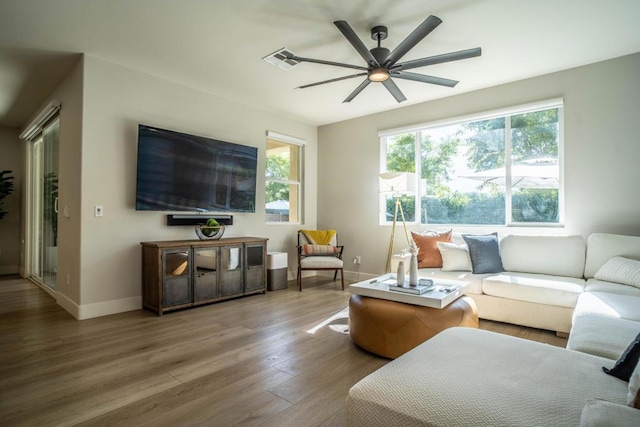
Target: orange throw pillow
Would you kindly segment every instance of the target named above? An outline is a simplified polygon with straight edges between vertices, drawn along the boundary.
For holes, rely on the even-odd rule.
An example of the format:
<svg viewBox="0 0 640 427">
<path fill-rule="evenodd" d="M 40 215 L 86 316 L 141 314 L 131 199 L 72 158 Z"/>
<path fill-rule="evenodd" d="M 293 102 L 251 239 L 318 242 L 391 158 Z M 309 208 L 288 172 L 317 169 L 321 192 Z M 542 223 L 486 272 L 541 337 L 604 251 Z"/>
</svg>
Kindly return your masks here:
<svg viewBox="0 0 640 427">
<path fill-rule="evenodd" d="M 436 232 L 430 232 L 426 234 L 420 234 L 412 232 L 412 237 L 419 250 L 417 257 L 418 259 L 418 268 L 441 268 L 443 265 L 441 254 L 437 246 L 436 242 L 451 242 L 452 230 L 450 230 L 438 233 Z"/>
</svg>

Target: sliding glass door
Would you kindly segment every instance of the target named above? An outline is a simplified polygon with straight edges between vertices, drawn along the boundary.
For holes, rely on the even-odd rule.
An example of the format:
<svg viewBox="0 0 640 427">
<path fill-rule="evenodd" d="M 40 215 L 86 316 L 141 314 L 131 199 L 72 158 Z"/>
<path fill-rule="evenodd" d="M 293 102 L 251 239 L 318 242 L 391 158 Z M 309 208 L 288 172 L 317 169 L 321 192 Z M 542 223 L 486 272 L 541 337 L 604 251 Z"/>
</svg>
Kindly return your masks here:
<svg viewBox="0 0 640 427">
<path fill-rule="evenodd" d="M 30 180 L 31 184 L 29 205 L 30 219 L 30 243 L 31 277 L 51 289 L 55 291 L 57 280 L 57 245 L 58 223 L 58 159 L 59 119 L 55 120 L 43 128 L 42 132 L 30 141 Z"/>
</svg>

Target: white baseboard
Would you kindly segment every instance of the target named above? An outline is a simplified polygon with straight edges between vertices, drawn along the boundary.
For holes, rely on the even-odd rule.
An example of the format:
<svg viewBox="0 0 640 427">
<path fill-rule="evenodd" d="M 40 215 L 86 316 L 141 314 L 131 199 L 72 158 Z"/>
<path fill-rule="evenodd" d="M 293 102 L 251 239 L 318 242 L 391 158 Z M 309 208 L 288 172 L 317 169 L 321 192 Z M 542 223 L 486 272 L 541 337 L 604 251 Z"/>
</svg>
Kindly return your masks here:
<svg viewBox="0 0 640 427">
<path fill-rule="evenodd" d="M 56 293 L 56 302 L 78 320 L 82 320 L 130 311 L 137 310 L 142 308 L 142 296 L 122 299 L 82 305 L 78 305 L 73 301 L 61 293 Z"/>
<path fill-rule="evenodd" d="M 80 307 L 76 303 L 70 299 L 65 295 L 59 292 L 55 292 L 55 297 L 57 304 L 68 312 L 75 318 L 79 320 Z"/>
</svg>

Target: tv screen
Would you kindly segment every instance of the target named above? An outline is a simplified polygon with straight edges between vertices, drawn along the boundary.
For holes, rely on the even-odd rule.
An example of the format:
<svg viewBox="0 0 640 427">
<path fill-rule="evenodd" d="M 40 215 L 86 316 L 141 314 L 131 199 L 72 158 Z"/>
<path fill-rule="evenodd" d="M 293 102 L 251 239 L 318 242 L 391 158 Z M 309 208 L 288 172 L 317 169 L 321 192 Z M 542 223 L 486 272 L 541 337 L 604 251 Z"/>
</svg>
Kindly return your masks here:
<svg viewBox="0 0 640 427">
<path fill-rule="evenodd" d="M 136 210 L 169 211 L 212 211 L 255 212 L 255 203 L 257 160 L 257 148 L 181 133 L 140 124 L 138 130 L 137 186 L 136 195 Z"/>
</svg>

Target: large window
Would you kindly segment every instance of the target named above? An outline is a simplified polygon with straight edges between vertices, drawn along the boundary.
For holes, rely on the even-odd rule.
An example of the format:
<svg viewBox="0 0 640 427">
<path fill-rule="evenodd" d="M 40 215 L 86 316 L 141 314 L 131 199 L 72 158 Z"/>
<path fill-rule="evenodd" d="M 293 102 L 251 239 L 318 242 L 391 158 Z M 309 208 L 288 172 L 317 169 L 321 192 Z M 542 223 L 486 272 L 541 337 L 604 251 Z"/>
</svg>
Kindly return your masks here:
<svg viewBox="0 0 640 427">
<path fill-rule="evenodd" d="M 381 171 L 398 172 L 415 172 L 419 178 L 417 194 L 403 196 L 401 200 L 407 221 L 425 224 L 492 225 L 556 225 L 562 222 L 561 166 L 562 158 L 562 100 L 552 101 L 446 122 L 381 133 Z M 381 199 L 381 223 L 387 223 L 393 216 L 393 199 Z"/>
<path fill-rule="evenodd" d="M 266 195 L 265 199 L 266 205 L 266 221 L 273 223 L 299 223 L 301 219 L 300 211 L 301 201 L 302 154 L 303 142 L 294 138 L 269 132 L 267 137 L 266 156 Z"/>
</svg>

